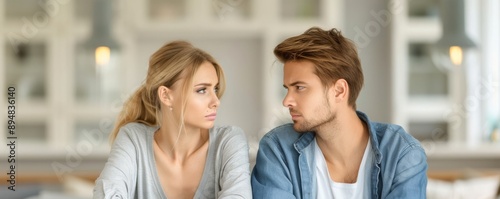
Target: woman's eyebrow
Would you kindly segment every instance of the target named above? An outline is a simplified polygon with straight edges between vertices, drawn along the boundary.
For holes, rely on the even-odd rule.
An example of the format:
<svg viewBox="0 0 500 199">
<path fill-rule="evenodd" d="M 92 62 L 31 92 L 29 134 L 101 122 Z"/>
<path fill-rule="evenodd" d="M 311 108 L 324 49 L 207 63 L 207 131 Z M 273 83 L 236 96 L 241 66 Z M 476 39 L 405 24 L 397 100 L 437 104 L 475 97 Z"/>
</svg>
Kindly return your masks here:
<svg viewBox="0 0 500 199">
<path fill-rule="evenodd" d="M 214 84 L 210 83 L 199 83 L 197 84 L 193 85 L 195 86 L 211 86 Z M 218 84 L 217 82 L 216 87 Z"/>
</svg>

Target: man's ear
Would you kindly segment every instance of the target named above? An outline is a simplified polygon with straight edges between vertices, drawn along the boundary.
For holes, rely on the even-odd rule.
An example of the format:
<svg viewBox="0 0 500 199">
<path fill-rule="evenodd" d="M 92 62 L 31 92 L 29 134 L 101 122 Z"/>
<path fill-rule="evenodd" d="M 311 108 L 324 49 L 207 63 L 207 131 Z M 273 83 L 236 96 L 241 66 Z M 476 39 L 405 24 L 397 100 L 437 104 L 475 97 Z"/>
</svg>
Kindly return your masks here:
<svg viewBox="0 0 500 199">
<path fill-rule="evenodd" d="M 349 94 L 349 87 L 347 81 L 344 79 L 339 79 L 331 86 L 330 90 L 332 88 L 336 103 L 337 102 L 341 102 L 339 101 L 345 100 L 347 101 Z"/>
<path fill-rule="evenodd" d="M 160 101 L 161 101 L 161 103 L 167 106 L 171 107 L 172 105 L 172 100 L 171 91 L 168 87 L 164 86 L 160 86 L 158 89 L 157 93 Z"/>
</svg>

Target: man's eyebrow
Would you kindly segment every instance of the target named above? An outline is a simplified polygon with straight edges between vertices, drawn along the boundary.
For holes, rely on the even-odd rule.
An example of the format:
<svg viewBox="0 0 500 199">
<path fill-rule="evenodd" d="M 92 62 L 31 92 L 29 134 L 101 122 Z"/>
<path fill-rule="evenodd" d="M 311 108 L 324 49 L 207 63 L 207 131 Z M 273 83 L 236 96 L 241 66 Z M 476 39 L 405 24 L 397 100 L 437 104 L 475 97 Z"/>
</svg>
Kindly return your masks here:
<svg viewBox="0 0 500 199">
<path fill-rule="evenodd" d="M 305 82 L 301 81 L 296 81 L 290 84 L 291 87 L 292 85 L 292 87 L 297 85 L 298 84 L 307 84 Z M 288 88 L 288 85 L 287 87 L 284 83 L 283 86 L 284 88 Z"/>
</svg>

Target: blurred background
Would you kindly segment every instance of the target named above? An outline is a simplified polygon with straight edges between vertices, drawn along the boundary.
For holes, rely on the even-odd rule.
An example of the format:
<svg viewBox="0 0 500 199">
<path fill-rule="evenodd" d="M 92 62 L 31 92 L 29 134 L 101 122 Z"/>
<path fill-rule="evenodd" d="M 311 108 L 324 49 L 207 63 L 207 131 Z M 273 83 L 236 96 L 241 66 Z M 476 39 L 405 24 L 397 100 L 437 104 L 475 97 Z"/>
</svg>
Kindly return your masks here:
<svg viewBox="0 0 500 199">
<path fill-rule="evenodd" d="M 499 79 L 500 73 L 500 3 L 496 0 L 228 0 L 154 0 L 132 1 L 108 0 L 0 0 L 0 119 L 0 198 L 91 198 L 93 183 L 104 166 L 109 150 L 108 136 L 123 103 L 144 80 L 150 55 L 164 44 L 174 40 L 186 40 L 213 55 L 225 70 L 228 86 L 218 115 L 217 124 L 239 125 L 246 132 L 250 145 L 251 162 L 254 161 L 259 139 L 272 127 L 289 121 L 288 112 L 280 103 L 286 91 L 282 88 L 282 65 L 277 63 L 272 53 L 273 48 L 284 39 L 301 33 L 314 25 L 327 29 L 336 28 L 357 44 L 365 76 L 365 84 L 358 99 L 358 109 L 368 114 L 371 120 L 398 124 L 422 142 L 428 156 L 429 170 L 428 198 L 496 198 L 499 185 L 500 163 L 500 97 Z M 15 130 L 12 135 L 8 127 L 13 125 L 12 118 L 15 123 Z M 13 185 L 15 175 L 15 192 L 7 189 Z M 8 113 L 15 105 L 15 114 Z"/>
</svg>

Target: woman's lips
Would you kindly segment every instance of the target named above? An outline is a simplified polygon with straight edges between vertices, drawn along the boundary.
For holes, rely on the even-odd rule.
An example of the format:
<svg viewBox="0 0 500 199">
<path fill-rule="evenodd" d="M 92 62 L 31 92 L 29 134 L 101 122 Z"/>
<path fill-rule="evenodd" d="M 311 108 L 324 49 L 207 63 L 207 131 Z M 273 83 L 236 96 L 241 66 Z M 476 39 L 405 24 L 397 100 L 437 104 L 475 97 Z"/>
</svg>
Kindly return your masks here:
<svg viewBox="0 0 500 199">
<path fill-rule="evenodd" d="M 208 120 L 212 121 L 216 119 L 216 115 L 218 114 L 215 113 L 213 113 L 205 116 Z"/>
</svg>

